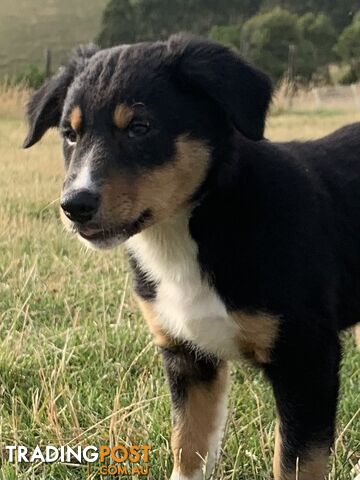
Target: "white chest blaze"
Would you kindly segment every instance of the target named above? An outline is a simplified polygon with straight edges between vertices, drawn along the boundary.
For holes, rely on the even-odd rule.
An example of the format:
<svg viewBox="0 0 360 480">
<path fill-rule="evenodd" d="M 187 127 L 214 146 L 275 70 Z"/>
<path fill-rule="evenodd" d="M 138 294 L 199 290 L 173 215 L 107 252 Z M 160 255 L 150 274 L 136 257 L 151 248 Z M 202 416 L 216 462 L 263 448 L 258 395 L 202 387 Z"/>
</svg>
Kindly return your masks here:
<svg viewBox="0 0 360 480">
<path fill-rule="evenodd" d="M 239 356 L 239 349 L 236 339 L 239 332 L 239 327 L 228 313 L 224 304 L 214 289 L 201 274 L 197 258 L 198 253 L 197 246 L 189 234 L 188 226 L 189 216 L 186 212 L 151 228 L 149 228 L 131 238 L 127 243 L 128 248 L 134 253 L 141 268 L 151 279 L 159 283 L 154 307 L 161 327 L 175 338 L 190 341 L 207 352 L 219 355 L 223 358 L 233 358 Z"/>
</svg>

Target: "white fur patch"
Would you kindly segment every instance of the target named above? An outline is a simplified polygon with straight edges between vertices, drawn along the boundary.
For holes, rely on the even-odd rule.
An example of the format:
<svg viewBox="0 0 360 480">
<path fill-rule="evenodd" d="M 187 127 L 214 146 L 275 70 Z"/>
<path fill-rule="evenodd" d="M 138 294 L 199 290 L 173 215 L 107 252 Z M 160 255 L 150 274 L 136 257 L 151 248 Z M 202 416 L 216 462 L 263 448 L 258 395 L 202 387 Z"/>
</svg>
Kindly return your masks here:
<svg viewBox="0 0 360 480">
<path fill-rule="evenodd" d="M 214 469 L 216 462 L 218 458 L 222 440 L 224 435 L 224 433 L 227 417 L 228 412 L 227 407 L 228 401 L 228 397 L 229 375 L 227 380 L 227 384 L 222 394 L 222 396 L 219 400 L 216 419 L 216 427 L 212 434 L 210 438 L 208 449 L 208 455 L 206 467 L 206 477 L 211 475 Z"/>
<path fill-rule="evenodd" d="M 189 213 L 185 212 L 162 223 L 149 228 L 129 239 L 126 244 L 130 250 L 136 257 L 143 271 L 153 280 L 159 283 L 157 294 L 154 305 L 158 320 L 162 328 L 175 338 L 192 342 L 206 352 L 215 354 L 224 359 L 235 358 L 239 357 L 239 349 L 236 337 L 240 329 L 229 315 L 224 304 L 216 292 L 209 283 L 201 274 L 197 258 L 197 246 L 191 237 L 188 229 Z"/>
<path fill-rule="evenodd" d="M 73 182 L 72 187 L 77 190 L 78 189 L 89 189 L 89 190 L 93 187 L 93 183 L 91 177 L 91 170 L 90 166 L 87 162 L 82 168 L 78 174 L 75 181 Z"/>
<path fill-rule="evenodd" d="M 82 166 L 76 177 L 76 178 L 72 184 L 72 189 L 76 190 L 79 189 L 96 190 L 96 185 L 92 178 L 93 162 L 97 161 L 97 157 L 99 154 L 99 148 L 97 145 L 93 145 L 90 149 L 85 155 L 85 157 L 82 161 Z"/>
</svg>

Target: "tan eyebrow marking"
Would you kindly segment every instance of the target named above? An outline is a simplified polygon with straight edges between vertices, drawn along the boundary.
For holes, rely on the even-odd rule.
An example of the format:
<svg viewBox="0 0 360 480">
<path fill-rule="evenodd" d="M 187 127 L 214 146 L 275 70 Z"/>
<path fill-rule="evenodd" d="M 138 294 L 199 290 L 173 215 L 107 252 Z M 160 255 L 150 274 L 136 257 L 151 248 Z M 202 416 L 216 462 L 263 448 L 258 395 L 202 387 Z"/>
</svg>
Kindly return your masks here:
<svg viewBox="0 0 360 480">
<path fill-rule="evenodd" d="M 127 127 L 132 119 L 134 115 L 134 110 L 128 106 L 124 104 L 119 104 L 115 109 L 113 116 L 113 121 L 115 126 L 120 129 L 123 129 Z"/>
<path fill-rule="evenodd" d="M 72 111 L 70 117 L 70 123 L 73 130 L 78 133 L 81 127 L 82 121 L 82 112 L 79 106 L 76 106 Z"/>
</svg>

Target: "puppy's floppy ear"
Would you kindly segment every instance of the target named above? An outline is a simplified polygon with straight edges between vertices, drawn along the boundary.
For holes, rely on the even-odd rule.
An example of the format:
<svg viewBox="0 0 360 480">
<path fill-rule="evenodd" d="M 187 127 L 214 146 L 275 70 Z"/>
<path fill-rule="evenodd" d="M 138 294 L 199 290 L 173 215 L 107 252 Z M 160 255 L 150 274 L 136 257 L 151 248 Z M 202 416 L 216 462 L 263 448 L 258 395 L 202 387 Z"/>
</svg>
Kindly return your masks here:
<svg viewBox="0 0 360 480">
<path fill-rule="evenodd" d="M 258 140 L 263 138 L 266 113 L 272 96 L 272 87 L 270 79 L 262 72 L 250 65 L 234 52 L 228 48 L 213 42 L 180 34 L 169 37 L 168 46 L 170 54 L 170 60 L 175 68 L 175 75 L 180 82 L 184 81 L 198 89 L 217 102 L 237 129 L 250 139 Z"/>
<path fill-rule="evenodd" d="M 38 142 L 49 128 L 57 127 L 59 124 L 64 103 L 68 88 L 72 83 L 74 79 L 84 68 L 89 58 L 93 56 L 98 51 L 98 47 L 92 44 L 78 47 L 75 52 L 68 65 L 60 70 L 59 73 L 49 80 L 36 91 L 31 98 L 27 106 L 27 116 L 29 127 L 28 134 L 23 144 L 23 148 L 28 148 Z"/>
</svg>

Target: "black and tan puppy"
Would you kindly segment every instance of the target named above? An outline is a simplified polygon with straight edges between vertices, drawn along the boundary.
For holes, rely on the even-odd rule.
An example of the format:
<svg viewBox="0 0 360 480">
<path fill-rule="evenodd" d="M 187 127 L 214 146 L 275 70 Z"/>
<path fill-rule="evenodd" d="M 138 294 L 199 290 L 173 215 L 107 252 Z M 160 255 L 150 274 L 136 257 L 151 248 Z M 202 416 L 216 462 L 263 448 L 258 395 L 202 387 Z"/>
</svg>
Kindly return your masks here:
<svg viewBox="0 0 360 480">
<path fill-rule="evenodd" d="M 173 480 L 200 480 L 213 471 L 226 417 L 227 361 L 244 357 L 260 366 L 273 386 L 278 415 L 274 464 L 275 480 L 322 480 L 327 472 L 328 458 L 333 439 L 339 383 L 338 378 L 340 351 L 338 333 L 360 319 L 360 124 L 348 126 L 321 140 L 304 143 L 272 144 L 263 138 L 265 119 L 271 96 L 269 79 L 222 45 L 176 35 L 165 42 L 136 44 L 99 51 L 94 46 L 79 50 L 69 65 L 33 95 L 28 107 L 29 133 L 24 146 L 29 147 L 38 141 L 49 127 L 58 127 L 63 138 L 66 173 L 61 202 L 64 224 L 89 246 L 103 250 L 126 242 L 135 279 L 135 292 L 156 344 L 161 348 L 172 396 L 174 423 L 172 446 L 174 454 Z"/>
</svg>

